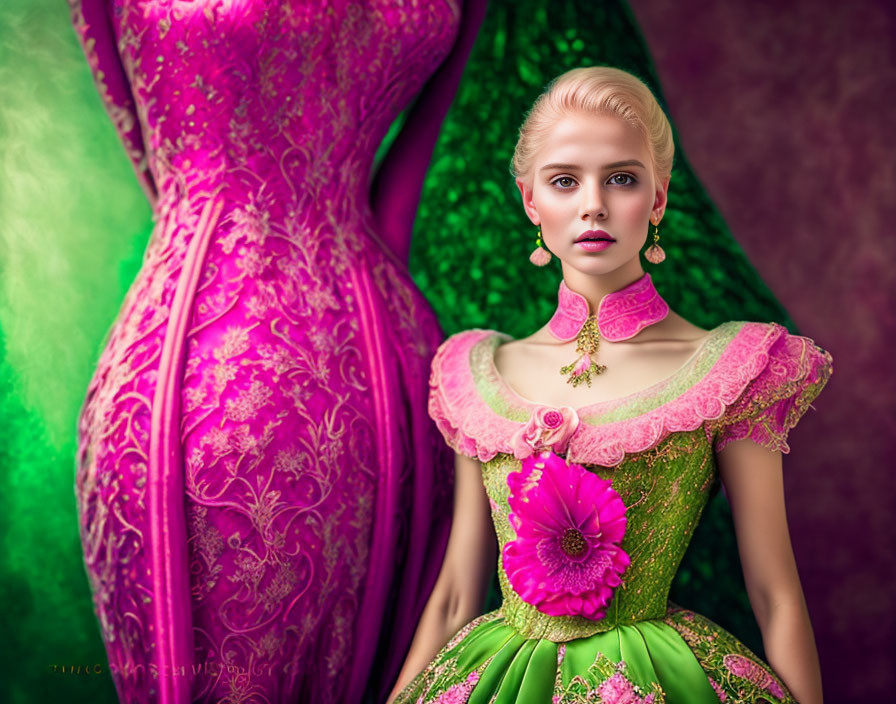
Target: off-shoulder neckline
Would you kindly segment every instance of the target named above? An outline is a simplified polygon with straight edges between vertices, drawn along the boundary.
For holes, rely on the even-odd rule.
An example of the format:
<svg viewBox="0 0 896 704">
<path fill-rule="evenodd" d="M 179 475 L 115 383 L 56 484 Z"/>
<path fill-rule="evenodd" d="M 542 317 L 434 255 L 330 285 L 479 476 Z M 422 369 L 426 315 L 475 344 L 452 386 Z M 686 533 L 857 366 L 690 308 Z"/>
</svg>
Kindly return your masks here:
<svg viewBox="0 0 896 704">
<path fill-rule="evenodd" d="M 743 321 L 728 321 L 711 329 L 695 351 L 678 369 L 668 376 L 642 389 L 626 395 L 572 408 L 579 417 L 595 416 L 605 409 L 617 409 L 644 398 L 654 396 L 680 379 L 688 376 L 702 356 L 710 342 L 732 331 L 736 327 L 737 331 L 744 325 Z M 552 405 L 535 401 L 519 394 L 505 379 L 498 369 L 494 361 L 495 352 L 499 346 L 514 340 L 511 336 L 499 331 L 488 331 L 492 334 L 484 336 L 479 344 L 490 342 L 492 347 L 488 356 L 488 373 L 503 392 L 528 410 Z"/>
</svg>

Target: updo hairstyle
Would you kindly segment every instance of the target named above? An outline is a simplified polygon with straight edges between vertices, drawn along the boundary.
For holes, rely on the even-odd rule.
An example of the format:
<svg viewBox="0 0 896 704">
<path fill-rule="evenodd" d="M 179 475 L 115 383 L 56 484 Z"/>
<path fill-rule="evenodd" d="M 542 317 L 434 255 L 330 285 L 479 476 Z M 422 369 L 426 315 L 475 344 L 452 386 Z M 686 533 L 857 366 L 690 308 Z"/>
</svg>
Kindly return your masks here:
<svg viewBox="0 0 896 704">
<path fill-rule="evenodd" d="M 596 66 L 572 69 L 552 80 L 536 100 L 521 126 L 511 165 L 512 174 L 531 186 L 534 155 L 542 145 L 558 119 L 575 113 L 612 115 L 624 119 L 640 131 L 645 139 L 652 160 L 655 179 L 658 183 L 671 174 L 674 152 L 674 144 L 671 127 L 665 114 L 650 90 L 640 79 L 625 71 L 610 67 Z"/>
</svg>

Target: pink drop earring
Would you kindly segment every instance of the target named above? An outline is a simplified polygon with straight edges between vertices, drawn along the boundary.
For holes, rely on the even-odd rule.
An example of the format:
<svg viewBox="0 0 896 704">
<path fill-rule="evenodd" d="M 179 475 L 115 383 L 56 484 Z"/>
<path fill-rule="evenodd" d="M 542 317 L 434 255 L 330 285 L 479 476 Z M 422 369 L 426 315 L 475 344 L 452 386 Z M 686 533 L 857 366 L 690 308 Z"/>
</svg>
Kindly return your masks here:
<svg viewBox="0 0 896 704">
<path fill-rule="evenodd" d="M 647 261 L 653 264 L 658 264 L 665 260 L 666 255 L 659 243 L 658 226 L 658 222 L 654 222 L 654 242 L 644 251 L 644 256 Z"/>
<path fill-rule="evenodd" d="M 542 267 L 548 265 L 552 255 L 544 246 L 540 226 L 539 224 L 536 242 L 536 248 L 531 253 L 529 257 L 530 262 L 536 266 Z"/>
</svg>

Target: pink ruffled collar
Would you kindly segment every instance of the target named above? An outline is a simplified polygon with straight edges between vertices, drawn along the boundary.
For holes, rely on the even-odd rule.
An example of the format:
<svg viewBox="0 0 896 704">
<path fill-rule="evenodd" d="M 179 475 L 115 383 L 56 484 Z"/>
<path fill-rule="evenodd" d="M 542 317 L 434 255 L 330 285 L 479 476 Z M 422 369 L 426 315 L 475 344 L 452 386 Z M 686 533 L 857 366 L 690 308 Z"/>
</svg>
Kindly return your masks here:
<svg viewBox="0 0 896 704">
<path fill-rule="evenodd" d="M 664 319 L 669 314 L 669 306 L 656 290 L 649 274 L 645 273 L 642 277 L 621 289 L 604 296 L 598 304 L 597 317 L 598 329 L 602 338 L 611 341 L 621 341 L 633 337 L 646 327 Z M 567 287 L 565 281 L 561 281 L 558 293 L 558 306 L 548 325 L 549 332 L 562 342 L 575 339 L 590 314 L 587 299 Z"/>
</svg>

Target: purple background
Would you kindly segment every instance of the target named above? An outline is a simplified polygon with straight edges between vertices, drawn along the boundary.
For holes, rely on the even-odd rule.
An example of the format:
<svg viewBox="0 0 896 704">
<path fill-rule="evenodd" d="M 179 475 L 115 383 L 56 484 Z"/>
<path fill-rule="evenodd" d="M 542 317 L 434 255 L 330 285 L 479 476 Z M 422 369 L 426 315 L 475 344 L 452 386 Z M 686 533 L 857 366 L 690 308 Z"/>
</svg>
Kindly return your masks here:
<svg viewBox="0 0 896 704">
<path fill-rule="evenodd" d="M 896 132 L 896 4 L 881 1 L 844 3 L 792 0 L 740 3 L 717 0 L 631 0 L 631 5 L 652 53 L 685 154 L 755 267 L 804 333 L 833 354 L 835 375 L 791 438 L 792 455 L 785 457 L 785 485 L 794 547 L 820 651 L 826 703 L 894 701 L 894 524 L 894 372 L 896 253 L 896 176 L 892 148 Z"/>
</svg>

